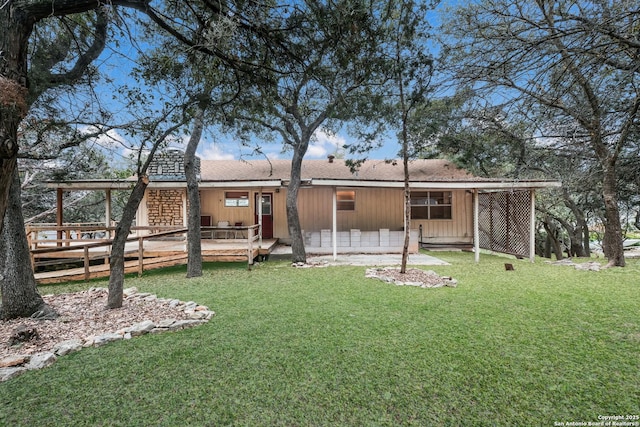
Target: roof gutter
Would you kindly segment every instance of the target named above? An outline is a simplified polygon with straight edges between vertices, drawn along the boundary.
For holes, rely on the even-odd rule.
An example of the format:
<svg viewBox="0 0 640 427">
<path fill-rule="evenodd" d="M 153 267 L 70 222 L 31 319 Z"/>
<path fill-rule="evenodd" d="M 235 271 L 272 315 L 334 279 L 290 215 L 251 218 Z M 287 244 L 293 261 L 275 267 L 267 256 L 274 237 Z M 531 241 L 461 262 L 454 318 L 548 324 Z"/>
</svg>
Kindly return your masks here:
<svg viewBox="0 0 640 427">
<path fill-rule="evenodd" d="M 555 188 L 561 187 L 562 183 L 559 181 L 540 181 L 533 180 L 529 181 L 504 181 L 500 182 L 474 181 L 441 181 L 419 182 L 410 182 L 410 188 L 419 189 L 464 189 L 486 191 L 497 190 L 520 189 Z M 403 188 L 405 183 L 398 181 L 367 181 L 345 180 L 319 179 L 312 179 L 312 185 L 317 186 L 356 187 L 373 187 L 396 188 Z"/>
</svg>

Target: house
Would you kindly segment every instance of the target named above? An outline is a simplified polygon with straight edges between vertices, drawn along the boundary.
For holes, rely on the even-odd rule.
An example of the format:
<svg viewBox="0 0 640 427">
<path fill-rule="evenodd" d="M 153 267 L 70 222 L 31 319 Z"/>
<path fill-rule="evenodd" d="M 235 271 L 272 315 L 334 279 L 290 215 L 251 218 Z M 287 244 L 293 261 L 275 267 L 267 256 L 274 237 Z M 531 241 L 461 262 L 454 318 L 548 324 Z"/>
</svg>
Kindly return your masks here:
<svg viewBox="0 0 640 427">
<path fill-rule="evenodd" d="M 466 246 L 475 248 L 477 260 L 480 248 L 534 258 L 535 190 L 560 186 L 560 182 L 539 180 L 513 181 L 476 177 L 446 160 L 430 160 L 409 161 L 411 209 L 410 251 L 416 252 L 420 245 L 435 246 Z M 366 160 L 357 171 L 353 171 L 342 161 L 331 156 L 324 160 L 304 160 L 302 166 L 302 183 L 298 198 L 299 216 L 307 253 L 390 253 L 402 251 L 404 235 L 404 178 L 402 161 Z M 201 200 L 201 227 L 223 224 L 247 226 L 257 224 L 260 238 L 275 239 L 284 244 L 290 243 L 286 211 L 286 197 L 290 174 L 290 160 L 201 160 L 199 164 L 199 184 Z M 187 200 L 182 151 L 168 150 L 158 155 L 149 169 L 149 184 L 137 214 L 136 226 L 170 226 L 183 227 L 187 225 Z M 127 188 L 131 182 L 99 181 L 55 183 L 57 191 L 79 189 L 110 190 Z"/>
</svg>

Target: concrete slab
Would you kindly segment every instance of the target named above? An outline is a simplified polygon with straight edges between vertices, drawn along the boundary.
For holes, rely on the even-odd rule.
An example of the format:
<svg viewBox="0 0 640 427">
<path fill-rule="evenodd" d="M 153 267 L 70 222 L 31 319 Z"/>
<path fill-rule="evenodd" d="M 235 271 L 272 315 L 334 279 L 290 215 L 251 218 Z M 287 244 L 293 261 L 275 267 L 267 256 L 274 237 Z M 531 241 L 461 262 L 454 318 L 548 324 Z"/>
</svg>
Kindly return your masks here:
<svg viewBox="0 0 640 427">
<path fill-rule="evenodd" d="M 397 266 L 401 264 L 402 257 L 401 254 L 387 254 L 382 253 L 378 254 L 338 254 L 335 261 L 332 255 L 309 255 L 306 260 L 310 263 L 327 263 L 331 265 L 351 265 L 374 266 Z M 433 256 L 420 253 L 409 255 L 408 265 L 450 265 L 450 264 Z M 291 253 L 291 246 L 279 245 L 272 251 L 271 256 L 275 255 L 276 259 L 290 259 Z"/>
<path fill-rule="evenodd" d="M 326 262 L 332 265 L 351 265 L 374 266 L 400 266 L 402 259 L 402 254 L 338 254 L 335 261 L 332 255 L 312 256 L 307 258 L 308 263 L 322 262 Z M 408 265 L 421 265 L 425 266 L 434 265 L 450 265 L 449 263 L 432 256 L 424 254 L 409 254 Z"/>
</svg>

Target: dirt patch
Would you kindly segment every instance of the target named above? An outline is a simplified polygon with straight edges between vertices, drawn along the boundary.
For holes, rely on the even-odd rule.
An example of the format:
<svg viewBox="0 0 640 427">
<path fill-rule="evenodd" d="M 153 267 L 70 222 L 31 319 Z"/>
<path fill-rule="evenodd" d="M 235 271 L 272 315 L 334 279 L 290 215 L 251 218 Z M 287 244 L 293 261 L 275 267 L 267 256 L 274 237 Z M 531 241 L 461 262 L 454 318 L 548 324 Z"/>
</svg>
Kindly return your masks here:
<svg viewBox="0 0 640 427">
<path fill-rule="evenodd" d="M 190 316 L 185 311 L 184 305 L 172 304 L 174 300 L 160 299 L 149 294 L 135 293 L 124 298 L 122 309 L 107 309 L 107 289 L 95 288 L 82 292 L 43 296 L 44 301 L 58 313 L 59 317 L 53 320 L 37 320 L 29 318 L 23 318 L 0 322 L 0 359 L 11 356 L 26 355 L 43 352 L 50 352 L 57 343 L 73 339 L 83 340 L 89 337 L 118 331 L 147 320 L 157 323 L 166 319 L 186 320 Z M 12 334 L 17 328 L 37 330 L 37 337 L 15 346 L 8 345 Z"/>
</svg>

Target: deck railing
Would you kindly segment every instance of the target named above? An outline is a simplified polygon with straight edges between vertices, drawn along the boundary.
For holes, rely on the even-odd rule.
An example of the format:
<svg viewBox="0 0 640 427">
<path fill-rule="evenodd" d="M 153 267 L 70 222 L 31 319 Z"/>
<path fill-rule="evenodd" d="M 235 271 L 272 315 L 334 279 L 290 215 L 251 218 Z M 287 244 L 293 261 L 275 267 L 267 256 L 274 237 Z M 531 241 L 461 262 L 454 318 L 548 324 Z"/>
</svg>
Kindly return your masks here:
<svg viewBox="0 0 640 427">
<path fill-rule="evenodd" d="M 109 227 L 92 225 L 68 224 L 61 226 L 37 224 L 27 226 L 27 236 L 29 243 L 32 267 L 36 271 L 43 268 L 55 270 L 70 264 L 83 263 L 85 280 L 91 279 L 91 263 L 103 259 L 105 265 L 109 265 L 109 258 L 111 253 L 113 240 L 110 236 L 115 232 L 115 227 Z M 170 246 L 175 247 L 176 242 L 185 242 L 180 251 L 187 255 L 186 241 L 187 229 L 163 226 L 151 226 L 147 227 L 137 226 L 131 228 L 131 233 L 126 243 L 139 242 L 133 250 L 130 245 L 125 251 L 125 258 L 137 258 L 137 269 L 139 276 L 144 272 L 145 242 L 154 242 L 154 252 L 158 253 Z M 253 263 L 255 242 L 259 240 L 258 225 L 251 226 L 203 227 L 201 231 L 204 239 L 222 236 L 227 240 L 244 241 L 247 245 L 246 255 L 249 269 Z M 166 246 L 158 245 L 158 242 L 165 242 Z M 54 232 L 56 238 L 49 238 Z M 60 234 L 65 238 L 57 238 Z"/>
</svg>

